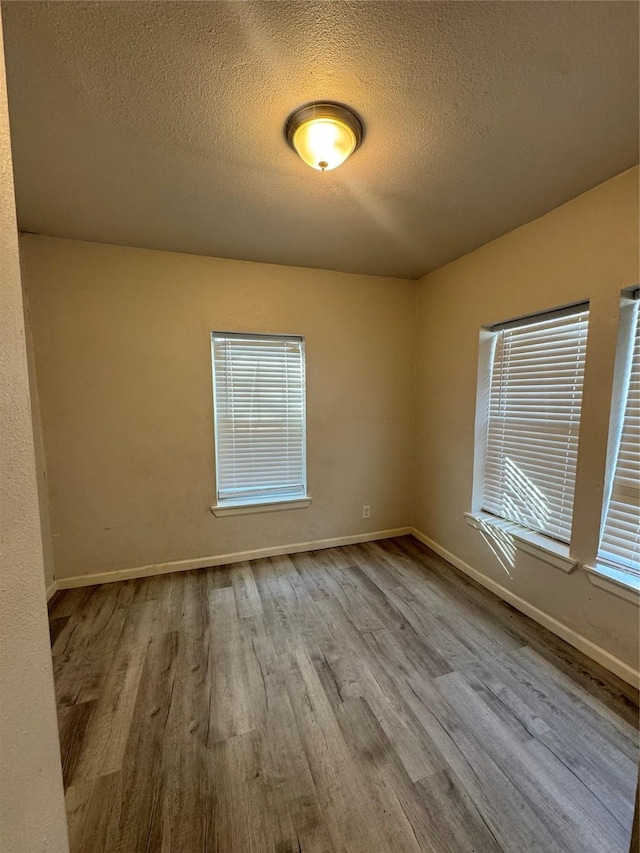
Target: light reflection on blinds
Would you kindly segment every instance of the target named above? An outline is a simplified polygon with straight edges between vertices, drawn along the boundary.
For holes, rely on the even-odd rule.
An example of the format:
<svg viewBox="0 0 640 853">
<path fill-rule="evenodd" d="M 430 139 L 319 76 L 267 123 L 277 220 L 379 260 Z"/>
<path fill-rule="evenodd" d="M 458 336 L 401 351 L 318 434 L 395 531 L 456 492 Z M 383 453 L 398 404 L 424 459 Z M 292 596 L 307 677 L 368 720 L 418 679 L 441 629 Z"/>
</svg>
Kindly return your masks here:
<svg viewBox="0 0 640 853">
<path fill-rule="evenodd" d="M 245 502 L 298 497 L 306 494 L 305 381 L 303 339 L 298 337 L 273 337 L 217 333 L 212 333 L 212 346 L 216 440 L 217 502 Z"/>
<path fill-rule="evenodd" d="M 628 379 L 624 384 L 624 392 L 617 404 L 624 413 L 618 447 L 611 491 L 605 511 L 598 561 L 640 578 L 640 304 L 637 299 L 633 306 L 633 315 L 631 329 L 632 341 L 628 371 Z"/>
<path fill-rule="evenodd" d="M 497 332 L 492 367 L 482 509 L 563 542 L 570 542 L 575 477 L 588 323 L 588 310 L 582 306 L 576 312 L 525 320 L 521 325 L 511 324 Z"/>
</svg>

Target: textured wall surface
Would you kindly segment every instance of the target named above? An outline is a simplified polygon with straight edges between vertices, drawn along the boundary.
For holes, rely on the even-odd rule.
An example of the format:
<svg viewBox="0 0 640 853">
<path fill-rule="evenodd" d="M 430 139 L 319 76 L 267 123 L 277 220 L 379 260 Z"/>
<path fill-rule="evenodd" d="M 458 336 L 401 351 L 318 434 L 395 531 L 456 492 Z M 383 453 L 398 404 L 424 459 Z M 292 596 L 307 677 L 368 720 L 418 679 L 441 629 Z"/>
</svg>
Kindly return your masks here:
<svg viewBox="0 0 640 853">
<path fill-rule="evenodd" d="M 58 577 L 69 577 L 395 528 L 409 523 L 412 459 L 415 476 L 413 521 L 416 527 L 450 552 L 631 666 L 637 665 L 638 610 L 631 604 L 593 586 L 581 570 L 568 576 L 522 552 L 513 566 L 503 566 L 462 516 L 471 508 L 478 339 L 481 325 L 589 298 L 592 304 L 573 541 L 576 557 L 593 559 L 599 522 L 620 289 L 638 280 L 637 168 L 617 177 L 542 218 L 415 283 L 405 281 L 237 262 L 23 235 L 22 251 L 31 308 L 49 479 L 52 526 Z M 307 341 L 309 413 L 309 487 L 314 500 L 309 509 L 216 519 L 208 511 L 214 495 L 209 331 L 216 328 L 306 334 Z M 415 458 L 413 454 L 415 294 L 418 293 Z M 371 504 L 371 520 L 361 520 L 361 505 Z"/>
<path fill-rule="evenodd" d="M 0 850 L 4 853 L 64 853 L 68 851 L 46 606 L 31 418 L 16 224 L 0 26 L 0 329 L 0 592 Z"/>
<path fill-rule="evenodd" d="M 23 235 L 22 255 L 33 326 L 35 361 L 43 423 L 57 578 L 126 569 L 157 563 L 193 559 L 396 528 L 409 520 L 412 446 L 415 282 L 232 261 Z M 306 340 L 309 508 L 221 518 L 209 512 L 215 498 L 210 332 L 214 330 L 302 334 Z M 371 505 L 371 518 L 361 519 L 364 504 Z"/>
<path fill-rule="evenodd" d="M 33 427 L 36 474 L 40 514 L 45 584 L 48 597 L 55 589 L 55 562 L 50 524 L 50 515 L 46 463 L 44 449 L 43 426 L 41 416 L 37 383 L 35 373 L 33 341 L 31 331 L 30 314 L 28 304 L 28 293 L 23 285 L 23 298 L 25 305 L 25 328 L 29 378 L 31 410 Z"/>
<path fill-rule="evenodd" d="M 249 260 L 414 278 L 534 218 L 638 162 L 638 4 L 625 2 L 279 2 L 3 3 L 20 229 L 69 238 Z M 362 148 L 341 168 L 322 175 L 306 167 L 284 142 L 283 125 L 290 112 L 311 99 L 343 100 L 361 113 L 367 131 Z"/>
<path fill-rule="evenodd" d="M 574 510 L 572 553 L 584 562 L 594 561 L 599 528 L 621 289 L 638 282 L 638 171 L 637 167 L 609 181 L 560 208 L 424 278 L 418 285 L 417 421 L 413 524 L 431 539 L 517 595 L 638 669 L 639 607 L 593 586 L 581 570 L 568 575 L 520 551 L 514 565 L 499 561 L 478 532 L 467 525 L 462 514 L 471 510 L 474 449 L 474 433 L 479 331 L 482 326 L 590 299 L 590 320 Z"/>
</svg>

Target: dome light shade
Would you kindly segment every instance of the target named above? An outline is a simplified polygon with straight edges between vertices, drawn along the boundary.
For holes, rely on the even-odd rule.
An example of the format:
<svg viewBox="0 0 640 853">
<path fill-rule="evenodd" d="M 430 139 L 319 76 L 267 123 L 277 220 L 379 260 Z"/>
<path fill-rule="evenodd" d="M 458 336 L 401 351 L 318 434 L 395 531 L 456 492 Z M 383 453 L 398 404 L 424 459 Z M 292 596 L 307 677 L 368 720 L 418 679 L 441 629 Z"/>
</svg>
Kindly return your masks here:
<svg viewBox="0 0 640 853">
<path fill-rule="evenodd" d="M 354 152 L 361 142 L 363 134 L 362 124 L 357 116 L 351 111 L 340 105 L 329 103 L 312 103 L 295 111 L 287 121 L 286 132 L 288 142 L 306 164 L 319 171 L 328 171 L 340 165 Z"/>
</svg>

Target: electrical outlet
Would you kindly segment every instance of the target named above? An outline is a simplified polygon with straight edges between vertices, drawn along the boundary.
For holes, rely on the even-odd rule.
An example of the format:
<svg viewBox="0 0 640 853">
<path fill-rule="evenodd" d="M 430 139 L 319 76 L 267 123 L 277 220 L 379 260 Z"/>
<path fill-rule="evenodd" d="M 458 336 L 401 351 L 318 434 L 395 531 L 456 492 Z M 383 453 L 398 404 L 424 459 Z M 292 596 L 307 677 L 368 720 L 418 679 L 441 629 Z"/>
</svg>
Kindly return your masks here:
<svg viewBox="0 0 640 853">
<path fill-rule="evenodd" d="M 368 505 L 363 505 L 362 510 L 362 519 L 366 519 L 370 518 L 370 506 Z"/>
</svg>

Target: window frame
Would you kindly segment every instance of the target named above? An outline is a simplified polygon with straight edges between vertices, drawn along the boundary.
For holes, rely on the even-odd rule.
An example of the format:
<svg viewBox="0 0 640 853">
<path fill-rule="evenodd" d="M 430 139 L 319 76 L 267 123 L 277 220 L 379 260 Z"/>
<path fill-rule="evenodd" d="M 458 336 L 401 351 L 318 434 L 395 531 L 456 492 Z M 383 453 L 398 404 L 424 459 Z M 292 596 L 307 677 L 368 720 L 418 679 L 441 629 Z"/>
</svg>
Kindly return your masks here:
<svg viewBox="0 0 640 853">
<path fill-rule="evenodd" d="M 212 331 L 210 334 L 211 352 L 212 407 L 214 424 L 214 455 L 215 503 L 211 508 L 212 513 L 217 517 L 231 516 L 262 512 L 304 508 L 310 505 L 311 499 L 308 493 L 307 466 L 307 425 L 306 362 L 305 339 L 302 335 L 247 332 Z M 280 491 L 258 495 L 247 495 L 234 498 L 220 497 L 220 485 L 219 464 L 220 460 L 219 439 L 219 429 L 220 417 L 218 405 L 218 390 L 216 386 L 215 342 L 226 339 L 261 341 L 266 343 L 280 341 L 294 342 L 299 345 L 301 376 L 302 408 L 302 449 L 301 453 L 302 479 L 302 490 L 298 492 L 284 493 Z"/>
<path fill-rule="evenodd" d="M 485 477 L 487 458 L 490 404 L 491 400 L 491 383 L 498 333 L 506 328 L 520 326 L 557 317 L 568 316 L 590 310 L 589 300 L 581 301 L 497 323 L 487 324 L 481 327 L 479 340 L 477 384 L 471 512 L 464 514 L 467 524 L 489 536 L 508 537 L 514 548 L 532 555 L 566 573 L 571 573 L 578 565 L 578 561 L 571 554 L 571 543 L 562 541 L 546 533 L 526 526 L 483 509 L 485 493 Z"/>
<path fill-rule="evenodd" d="M 629 380 L 635 342 L 636 322 L 640 322 L 640 289 L 637 285 L 622 292 L 620 303 L 615 365 L 610 404 L 610 411 L 607 444 L 607 462 L 598 541 L 596 554 L 592 562 L 582 565 L 592 583 L 638 605 L 640 604 L 640 577 L 635 573 L 625 570 L 624 566 L 602 556 L 601 551 L 603 534 L 616 470 L 621 433 L 624 425 Z"/>
</svg>

